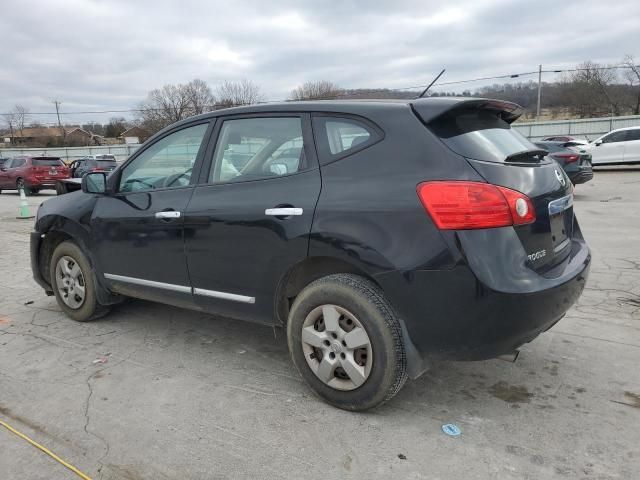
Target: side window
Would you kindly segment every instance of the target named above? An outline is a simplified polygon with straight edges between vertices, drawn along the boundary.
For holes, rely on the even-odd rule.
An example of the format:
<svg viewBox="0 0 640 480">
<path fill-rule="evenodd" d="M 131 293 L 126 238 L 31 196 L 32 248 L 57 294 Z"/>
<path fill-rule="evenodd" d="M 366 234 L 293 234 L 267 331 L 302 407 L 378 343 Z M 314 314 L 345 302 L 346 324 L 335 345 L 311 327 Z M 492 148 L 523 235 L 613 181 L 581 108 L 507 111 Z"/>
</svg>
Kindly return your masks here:
<svg viewBox="0 0 640 480">
<path fill-rule="evenodd" d="M 13 160 L 11 159 L 9 159 L 5 161 L 3 167 L 6 169 L 12 168 L 12 164 Z"/>
<path fill-rule="evenodd" d="M 21 167 L 25 165 L 26 161 L 25 159 L 14 159 L 12 163 L 10 168 L 17 168 Z"/>
<path fill-rule="evenodd" d="M 633 129 L 631 130 L 627 130 L 626 133 L 627 133 L 625 141 L 635 141 L 640 140 L 640 129 Z"/>
<path fill-rule="evenodd" d="M 617 131 L 619 132 L 614 132 L 610 134 L 603 138 L 602 142 L 605 143 L 615 143 L 625 141 L 627 131 Z"/>
<path fill-rule="evenodd" d="M 301 117 L 261 117 L 225 120 L 221 127 L 214 157 L 213 167 L 209 176 L 209 183 L 242 182 L 292 174 L 308 168 L 304 148 Z"/>
<path fill-rule="evenodd" d="M 381 133 L 365 122 L 350 118 L 322 116 L 318 115 L 313 118 L 313 122 L 314 132 L 319 152 L 321 163 L 327 163 L 367 147 L 378 141 L 383 137 Z"/>
<path fill-rule="evenodd" d="M 181 187 L 189 185 L 193 167 L 209 124 L 202 124 L 183 129 L 173 133 L 157 141 L 145 150 L 124 168 L 120 179 L 119 192 L 127 192 L 147 191 L 159 188 L 170 188 Z"/>
</svg>

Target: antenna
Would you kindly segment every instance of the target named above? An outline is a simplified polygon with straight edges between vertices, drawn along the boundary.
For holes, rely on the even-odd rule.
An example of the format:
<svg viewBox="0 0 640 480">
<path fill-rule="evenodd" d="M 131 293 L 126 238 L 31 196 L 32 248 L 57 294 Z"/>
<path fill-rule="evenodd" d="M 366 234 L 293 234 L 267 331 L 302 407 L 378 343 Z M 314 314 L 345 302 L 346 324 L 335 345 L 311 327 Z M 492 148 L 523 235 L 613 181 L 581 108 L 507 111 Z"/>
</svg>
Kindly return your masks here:
<svg viewBox="0 0 640 480">
<path fill-rule="evenodd" d="M 433 86 L 436 81 L 444 74 L 445 70 L 444 68 L 436 77 L 422 92 L 417 98 L 421 98 L 424 97 L 424 96 L 430 88 L 432 86 Z"/>
</svg>

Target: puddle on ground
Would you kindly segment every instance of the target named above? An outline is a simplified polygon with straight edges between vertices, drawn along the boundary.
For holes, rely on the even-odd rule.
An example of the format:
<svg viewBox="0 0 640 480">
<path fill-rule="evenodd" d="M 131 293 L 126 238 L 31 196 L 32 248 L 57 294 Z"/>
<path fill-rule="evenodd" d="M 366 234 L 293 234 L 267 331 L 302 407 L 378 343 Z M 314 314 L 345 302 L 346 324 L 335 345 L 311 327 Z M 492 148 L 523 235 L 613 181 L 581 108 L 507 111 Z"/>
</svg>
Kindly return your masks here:
<svg viewBox="0 0 640 480">
<path fill-rule="evenodd" d="M 510 385 L 504 381 L 500 381 L 492 386 L 489 391 L 493 396 L 511 404 L 518 403 L 530 403 L 531 399 L 535 394 L 528 392 L 527 388 L 523 386 Z"/>
</svg>

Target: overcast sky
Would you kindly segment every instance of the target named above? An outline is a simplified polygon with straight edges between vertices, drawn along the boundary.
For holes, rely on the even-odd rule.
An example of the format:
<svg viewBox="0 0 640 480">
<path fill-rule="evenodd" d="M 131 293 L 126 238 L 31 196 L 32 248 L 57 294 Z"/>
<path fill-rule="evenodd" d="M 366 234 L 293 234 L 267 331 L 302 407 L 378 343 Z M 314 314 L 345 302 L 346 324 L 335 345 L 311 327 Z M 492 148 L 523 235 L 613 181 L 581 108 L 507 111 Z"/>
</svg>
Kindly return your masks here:
<svg viewBox="0 0 640 480">
<path fill-rule="evenodd" d="M 569 67 L 588 59 L 603 63 L 618 63 L 627 52 L 640 59 L 640 0 L 527 1 L 477 0 L 453 2 L 431 1 L 328 1 L 271 0 L 267 1 L 157 0 L 3 0 L 0 15 L 0 114 L 21 103 L 33 112 L 53 111 L 53 98 L 62 101 L 62 112 L 133 108 L 154 87 L 201 78 L 213 86 L 223 80 L 249 79 L 260 85 L 267 99 L 284 99 L 294 87 L 308 80 L 328 79 L 345 88 L 372 87 L 396 88 L 427 83 L 444 67 L 447 71 L 441 82 L 535 70 L 540 62 L 547 67 Z M 111 114 L 62 117 L 68 120 L 91 119 L 106 120 Z M 51 122 L 55 117 L 39 117 Z M 458 92 L 466 87 L 451 87 Z"/>
</svg>

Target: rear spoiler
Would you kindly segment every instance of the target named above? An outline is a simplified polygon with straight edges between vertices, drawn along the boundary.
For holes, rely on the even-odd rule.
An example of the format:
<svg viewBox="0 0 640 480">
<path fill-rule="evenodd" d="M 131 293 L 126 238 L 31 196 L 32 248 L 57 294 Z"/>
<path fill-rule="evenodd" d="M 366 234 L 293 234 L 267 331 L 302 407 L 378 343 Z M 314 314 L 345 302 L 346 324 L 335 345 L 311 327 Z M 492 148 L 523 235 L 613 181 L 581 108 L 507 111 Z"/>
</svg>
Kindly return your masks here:
<svg viewBox="0 0 640 480">
<path fill-rule="evenodd" d="M 432 97 L 425 99 L 418 99 L 411 102 L 411 107 L 421 120 L 426 124 L 443 115 L 449 113 L 455 113 L 456 111 L 481 110 L 495 111 L 497 115 L 505 121 L 511 123 L 521 116 L 525 109 L 519 105 L 511 102 L 499 100 L 479 98 Z"/>
</svg>

